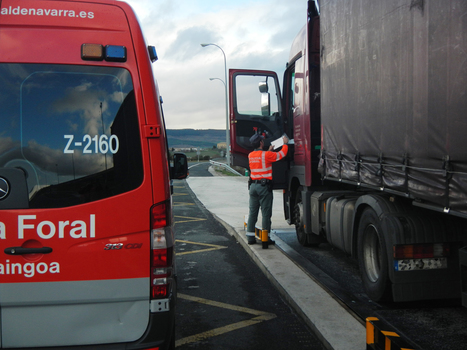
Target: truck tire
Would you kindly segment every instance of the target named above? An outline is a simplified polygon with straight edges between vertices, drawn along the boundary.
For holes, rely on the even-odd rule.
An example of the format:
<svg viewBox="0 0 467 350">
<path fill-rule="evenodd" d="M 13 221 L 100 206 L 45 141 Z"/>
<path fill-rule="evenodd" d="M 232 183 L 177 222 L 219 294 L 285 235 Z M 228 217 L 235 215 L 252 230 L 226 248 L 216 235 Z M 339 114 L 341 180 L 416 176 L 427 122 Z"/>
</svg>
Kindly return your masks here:
<svg viewBox="0 0 467 350">
<path fill-rule="evenodd" d="M 300 186 L 297 190 L 294 202 L 293 213 L 293 222 L 295 226 L 296 230 L 297 239 L 300 244 L 305 247 L 309 247 L 311 246 L 315 247 L 320 246 L 318 245 L 324 241 L 319 236 L 312 234 L 307 234 L 305 231 L 305 225 L 303 221 L 304 219 L 303 212 L 305 209 L 303 205 L 302 196 L 301 192 L 302 188 Z"/>
<path fill-rule="evenodd" d="M 376 302 L 391 301 L 391 284 L 389 278 L 389 271 L 386 244 L 383 229 L 379 219 L 375 211 L 371 208 L 366 208 L 363 212 L 359 223 L 358 232 L 358 260 L 361 277 L 365 291 L 370 298 Z"/>
<path fill-rule="evenodd" d="M 308 242 L 307 235 L 305 232 L 303 221 L 303 206 L 300 186 L 297 190 L 294 202 L 293 213 L 293 223 L 295 224 L 297 239 L 300 244 L 305 247 L 309 245 Z"/>
</svg>

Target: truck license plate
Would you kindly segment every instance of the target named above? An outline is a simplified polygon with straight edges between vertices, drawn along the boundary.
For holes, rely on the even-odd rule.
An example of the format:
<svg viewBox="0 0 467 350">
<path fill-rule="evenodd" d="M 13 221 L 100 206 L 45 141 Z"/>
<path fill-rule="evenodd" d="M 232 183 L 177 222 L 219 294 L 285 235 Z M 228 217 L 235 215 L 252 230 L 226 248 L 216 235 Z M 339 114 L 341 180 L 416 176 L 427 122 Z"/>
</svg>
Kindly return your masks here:
<svg viewBox="0 0 467 350">
<path fill-rule="evenodd" d="M 422 259 L 413 259 L 395 260 L 394 265 L 396 271 L 405 271 L 424 270 L 443 269 L 447 268 L 447 258 L 426 258 Z"/>
</svg>

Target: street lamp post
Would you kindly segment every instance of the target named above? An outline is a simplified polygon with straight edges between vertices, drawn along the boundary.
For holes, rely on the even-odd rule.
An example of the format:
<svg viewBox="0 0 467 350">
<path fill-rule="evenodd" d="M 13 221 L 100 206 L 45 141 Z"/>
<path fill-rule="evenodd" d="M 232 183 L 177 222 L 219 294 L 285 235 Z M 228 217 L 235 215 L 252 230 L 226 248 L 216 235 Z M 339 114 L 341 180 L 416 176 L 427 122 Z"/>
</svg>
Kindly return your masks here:
<svg viewBox="0 0 467 350">
<path fill-rule="evenodd" d="M 227 100 L 225 101 L 226 105 L 226 155 L 227 165 L 230 166 L 230 161 L 229 142 L 230 138 L 229 137 L 230 133 L 229 135 L 228 123 Z M 223 79 L 217 78 L 210 78 L 211 81 L 216 80 L 218 80 L 222 82 L 226 90 L 226 84 Z"/>
<path fill-rule="evenodd" d="M 215 44 L 211 43 L 207 44 L 201 44 L 202 47 L 211 46 L 215 46 L 221 50 L 224 56 L 225 76 L 225 80 L 223 81 L 225 88 L 225 98 L 226 118 L 226 155 L 227 165 L 230 166 L 230 143 L 229 122 L 228 100 L 227 75 L 227 73 L 226 56 L 224 52 L 221 47 Z M 213 80 L 218 79 L 222 81 L 221 79 L 217 78 L 212 78 L 209 80 Z"/>
</svg>

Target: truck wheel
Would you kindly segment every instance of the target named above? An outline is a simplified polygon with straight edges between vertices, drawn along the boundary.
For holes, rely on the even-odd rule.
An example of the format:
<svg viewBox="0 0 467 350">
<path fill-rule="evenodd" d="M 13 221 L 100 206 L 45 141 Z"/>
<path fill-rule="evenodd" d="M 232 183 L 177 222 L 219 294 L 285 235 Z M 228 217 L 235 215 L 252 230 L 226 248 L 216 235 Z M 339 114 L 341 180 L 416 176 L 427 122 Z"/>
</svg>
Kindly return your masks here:
<svg viewBox="0 0 467 350">
<path fill-rule="evenodd" d="M 301 188 L 298 188 L 296 194 L 294 203 L 293 214 L 293 221 L 295 225 L 297 238 L 299 243 L 303 246 L 309 246 L 307 236 L 304 229 L 304 225 L 302 221 L 303 219 L 303 206 L 301 194 Z"/>
<path fill-rule="evenodd" d="M 391 284 L 389 278 L 388 263 L 386 245 L 384 237 L 383 230 L 376 212 L 370 208 L 366 208 L 362 214 L 358 229 L 358 259 L 360 272 L 364 288 L 367 294 L 372 300 L 377 302 L 382 301 L 389 301 L 391 298 Z"/>
</svg>

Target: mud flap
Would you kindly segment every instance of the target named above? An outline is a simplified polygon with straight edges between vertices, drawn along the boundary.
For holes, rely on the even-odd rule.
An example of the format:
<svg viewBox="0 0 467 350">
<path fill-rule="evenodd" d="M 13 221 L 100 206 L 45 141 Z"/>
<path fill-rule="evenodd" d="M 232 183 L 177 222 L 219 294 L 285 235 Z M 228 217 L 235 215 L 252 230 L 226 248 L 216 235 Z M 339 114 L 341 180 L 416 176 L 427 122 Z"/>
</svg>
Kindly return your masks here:
<svg viewBox="0 0 467 350">
<path fill-rule="evenodd" d="M 462 305 L 467 308 L 467 246 L 460 249 L 459 250 L 459 260 L 461 276 L 461 287 Z"/>
</svg>

